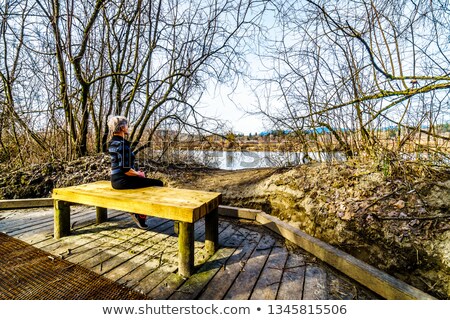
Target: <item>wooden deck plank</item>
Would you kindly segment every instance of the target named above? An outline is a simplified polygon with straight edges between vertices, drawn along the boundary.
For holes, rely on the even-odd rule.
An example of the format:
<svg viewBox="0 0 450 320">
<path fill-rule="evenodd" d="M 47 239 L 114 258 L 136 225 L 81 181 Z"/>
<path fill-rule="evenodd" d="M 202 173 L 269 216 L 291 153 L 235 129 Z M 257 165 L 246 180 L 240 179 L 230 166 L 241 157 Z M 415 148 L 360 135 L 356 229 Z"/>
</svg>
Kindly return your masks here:
<svg viewBox="0 0 450 320">
<path fill-rule="evenodd" d="M 149 299 L 167 299 L 182 286 L 186 279 L 176 274 L 177 267 L 174 263 L 167 262 L 155 270 L 152 274 L 148 275 L 146 279 L 151 277 L 152 281 L 151 283 L 153 287 L 150 291 L 148 289 L 150 283 L 147 283 L 147 288 L 143 287 L 141 283 L 134 288 L 139 292 L 145 293 Z M 228 237 L 223 232 L 228 229 L 229 223 L 225 221 L 221 221 L 219 225 L 219 245 L 223 245 L 224 241 L 228 241 Z M 204 246 L 204 243 L 201 242 L 204 235 L 201 228 L 196 230 L 196 246 Z M 195 258 L 196 262 L 198 260 L 197 253 Z M 198 248 L 196 248 L 196 252 L 199 252 Z M 177 252 L 173 252 L 174 257 Z"/>
<path fill-rule="evenodd" d="M 161 296 L 168 297 L 187 279 L 176 273 L 178 269 L 178 264 L 176 260 L 177 254 L 173 249 L 167 258 L 160 260 L 160 264 L 143 278 L 143 279 L 133 286 L 134 289 L 147 295 L 151 299 L 157 299 Z"/>
<path fill-rule="evenodd" d="M 81 238 L 88 237 L 88 238 L 93 236 L 97 237 L 97 234 L 107 235 L 109 234 L 113 234 L 123 229 L 129 229 L 133 228 L 134 224 L 131 220 L 127 218 L 127 215 L 120 215 L 110 219 L 106 222 L 99 224 L 91 223 L 79 228 L 71 229 L 71 235 L 67 237 L 75 241 Z M 36 246 L 43 248 L 46 246 L 49 246 L 53 244 L 64 243 L 68 241 L 68 239 L 61 238 L 56 240 L 55 238 L 52 240 L 46 240 L 42 242 L 36 243 Z"/>
<path fill-rule="evenodd" d="M 285 266 L 286 261 L 289 255 L 287 249 L 280 243 L 276 243 L 271 252 L 266 263 L 257 283 L 254 289 L 250 298 L 252 300 L 275 300 L 277 295 L 278 289 L 282 280 L 283 271 Z"/>
<path fill-rule="evenodd" d="M 162 225 L 158 228 L 143 233 L 134 239 L 137 241 L 132 241 L 133 239 L 128 239 L 126 244 L 131 244 L 120 248 L 123 250 L 114 256 L 110 256 L 110 258 L 106 261 L 102 261 L 101 265 L 98 265 L 90 269 L 96 272 L 102 274 L 111 271 L 134 257 L 157 244 L 166 238 L 170 236 L 170 233 L 173 229 L 173 224 L 169 223 Z"/>
<path fill-rule="evenodd" d="M 167 278 L 168 275 L 176 271 L 178 267 L 178 259 L 177 261 L 178 252 L 177 248 L 178 242 L 176 237 L 169 237 L 159 243 L 156 249 L 158 255 L 138 266 L 133 270 L 119 279 L 118 280 L 119 283 L 123 283 L 146 295 Z M 195 231 L 195 240 L 198 241 L 204 234 L 204 220 L 201 220 L 194 224 Z"/>
<path fill-rule="evenodd" d="M 58 239 L 54 239 L 53 234 L 53 229 L 42 232 L 36 232 L 28 233 L 24 232 L 16 237 L 28 243 L 40 248 L 48 244 L 54 243 L 59 241 Z M 84 232 L 87 232 L 88 229 L 96 228 L 96 224 L 93 216 L 94 212 L 90 209 L 89 215 L 86 219 L 75 221 L 78 222 L 73 224 L 72 223 L 73 227 L 70 231 L 74 233 L 74 235 L 78 235 Z M 103 228 L 112 227 L 111 222 L 116 223 L 119 221 L 123 220 L 123 218 L 126 214 L 118 211 L 114 211 L 109 213 L 109 220 L 106 225 L 102 225 Z M 53 228 L 53 223 L 51 223 L 51 228 Z"/>
<path fill-rule="evenodd" d="M 109 269 L 105 266 L 109 265 L 109 260 L 113 258 L 117 255 L 125 251 L 131 250 L 135 245 L 134 240 L 144 233 L 149 237 L 155 235 L 140 229 L 128 229 L 126 234 L 119 232 L 123 230 L 119 230 L 103 239 L 107 239 L 108 237 L 111 238 L 107 240 L 106 246 L 107 250 L 98 250 L 97 253 L 82 261 L 79 261 L 79 264 L 94 271 L 98 273 L 103 273 L 104 268 Z M 111 246 L 107 245 L 112 242 L 115 244 Z M 117 238 L 112 237 L 117 235 Z"/>
<path fill-rule="evenodd" d="M 66 239 L 64 238 L 56 239 L 53 237 L 47 238 L 37 242 L 38 238 L 33 238 L 29 240 L 36 242 L 26 241 L 43 250 L 52 251 L 59 246 L 61 250 L 66 249 L 75 248 L 70 244 L 76 245 L 79 241 L 83 242 L 85 238 L 86 239 L 91 239 L 91 235 L 98 233 L 105 234 L 104 231 L 110 231 L 114 229 L 120 230 L 118 229 L 126 228 L 130 226 L 131 222 L 126 220 L 123 215 L 118 215 L 111 217 L 108 221 L 101 224 L 97 224 L 92 221 L 76 228 L 71 230 L 71 235 Z"/>
<path fill-rule="evenodd" d="M 87 250 L 87 248 L 94 248 L 98 245 L 100 237 L 106 237 L 105 233 L 98 233 L 85 235 L 81 236 L 77 236 L 76 238 L 71 238 L 58 241 L 50 241 L 55 239 L 53 237 L 47 241 L 43 241 L 34 247 L 36 247 L 60 257 L 64 259 L 69 256 L 73 256 L 83 251 Z"/>
<path fill-rule="evenodd" d="M 276 240 L 270 235 L 264 235 L 251 255 L 249 259 L 245 264 L 235 281 L 224 298 L 225 299 L 248 300 L 254 287 L 265 264 L 269 254 Z"/>
<path fill-rule="evenodd" d="M 135 290 L 149 296 L 150 299 L 156 299 L 156 296 L 152 296 L 151 292 L 155 292 L 153 290 L 159 286 L 163 287 L 157 290 L 161 295 L 164 288 L 166 292 L 167 290 L 166 296 L 171 294 L 179 287 L 168 287 L 164 282 L 167 278 L 176 273 L 178 267 L 176 261 L 162 261 L 159 265 L 149 272 L 146 275 L 142 280 L 136 283 L 135 281 L 131 281 L 127 283 L 127 287 L 131 287 Z M 187 280 L 183 277 L 179 277 L 184 281 Z M 181 283 L 177 284 L 181 286 Z"/>
<path fill-rule="evenodd" d="M 1 231 L 11 236 L 22 235 L 22 237 L 27 234 L 32 234 L 41 233 L 41 230 L 49 230 L 53 231 L 53 216 L 49 217 L 36 217 L 32 219 L 24 219 L 21 221 L 14 221 L 16 223 L 8 224 L 8 228 L 2 228 Z M 92 213 L 81 211 L 77 211 L 74 215 L 74 221 L 77 223 L 88 217 Z"/>
<path fill-rule="evenodd" d="M 434 300 L 434 297 L 384 272 L 325 242 L 316 238 L 273 216 L 261 212 L 256 214 L 256 221 L 281 235 L 288 240 L 292 242 L 324 262 L 329 264 L 374 292 L 388 299 L 395 299 L 400 300 L 409 299 Z"/>
<path fill-rule="evenodd" d="M 93 233 L 89 236 L 95 238 L 95 240 L 73 250 L 72 249 L 72 254 L 66 257 L 67 260 L 74 263 L 80 264 L 85 261 L 90 259 L 103 251 L 107 251 L 114 248 L 118 245 L 125 242 L 127 241 L 123 239 L 122 240 L 117 228 L 112 231 L 107 232 L 107 230 L 96 233 Z M 129 227 L 133 226 L 130 222 Z M 137 230 L 134 232 L 138 232 Z"/>
<path fill-rule="evenodd" d="M 328 293 L 329 291 L 328 298 L 335 300 L 337 299 L 342 300 L 354 300 L 358 299 L 358 295 L 359 293 L 357 287 L 349 282 L 345 280 L 330 272 L 329 272 L 327 277 L 328 283 Z"/>
<path fill-rule="evenodd" d="M 0 220 L 0 229 L 5 230 L 3 227 L 7 225 L 8 228 L 16 230 L 22 229 L 26 229 L 34 225 L 37 225 L 49 222 L 53 224 L 53 218 L 54 208 L 46 208 L 45 210 L 27 209 L 23 212 L 20 212 L 20 210 L 8 210 L 0 212 L 0 217 L 3 217 L 5 219 Z M 74 206 L 72 214 L 75 216 L 82 215 L 92 211 L 90 208 L 83 206 Z"/>
<path fill-rule="evenodd" d="M 107 252 L 114 247 L 119 244 L 124 242 L 114 237 L 110 237 L 107 235 L 102 235 L 98 234 L 98 238 L 94 238 L 93 241 L 87 243 L 82 246 L 77 247 L 71 251 L 71 254 L 66 255 L 65 259 L 73 263 L 82 265 L 83 261 L 87 261 L 98 254 L 102 252 Z"/>
<path fill-rule="evenodd" d="M 75 230 L 71 236 L 51 241 L 49 245 L 40 246 L 41 249 L 48 251 L 66 258 L 70 261 L 75 261 L 79 262 L 88 258 L 96 254 L 100 248 L 106 248 L 109 243 L 111 237 L 115 239 L 124 237 L 122 230 L 125 229 L 130 229 L 127 232 L 134 236 L 138 236 L 145 232 L 139 229 L 133 228 L 134 224 L 128 217 L 128 215 L 119 216 L 101 224 L 100 225 L 92 224 L 80 230 Z M 151 227 L 152 228 L 168 223 L 167 221 L 155 218 L 154 220 L 148 219 L 151 221 L 156 220 Z M 76 256 L 82 254 L 85 256 L 82 258 Z M 46 244 L 44 241 L 39 244 Z M 116 218 L 120 218 L 120 220 L 115 220 Z"/>
<path fill-rule="evenodd" d="M 36 208 L 18 209 L 14 209 L 0 210 L 0 229 L 5 225 L 9 225 L 18 221 L 22 222 L 27 220 L 31 220 L 35 218 L 35 217 L 39 217 L 48 216 L 48 217 L 53 216 L 53 207 L 47 208 Z"/>
<path fill-rule="evenodd" d="M 144 250 L 138 253 L 126 261 L 107 272 L 102 275 L 114 281 L 121 283 L 127 283 L 131 285 L 135 285 L 138 283 L 139 279 L 144 277 L 151 271 L 157 268 L 160 264 L 160 260 L 162 252 L 162 249 L 156 245 L 148 247 Z M 130 274 L 136 275 L 138 278 L 134 279 L 126 276 Z M 139 270 L 137 273 L 136 270 Z"/>
<path fill-rule="evenodd" d="M 48 209 L 48 214 L 45 215 L 39 214 L 38 215 L 39 211 L 33 212 L 29 209 L 26 211 L 31 211 L 21 214 L 14 211 L 18 210 L 10 210 L 0 213 L 1 220 L 0 221 L 0 230 L 7 234 L 14 231 L 19 230 L 24 230 L 31 226 L 35 224 L 43 224 L 52 222 L 52 214 L 53 210 Z"/>
<path fill-rule="evenodd" d="M 277 296 L 277 300 L 301 300 L 303 295 L 303 290 L 305 275 L 306 265 L 304 256 L 300 254 L 289 254 L 285 267 L 283 271 L 283 275 Z"/>
<path fill-rule="evenodd" d="M 33 231 L 39 231 L 39 229 L 46 229 L 50 226 L 53 229 L 53 217 L 49 217 L 44 219 L 38 218 L 31 220 L 19 222 L 15 225 L 11 226 L 11 230 L 6 230 L 6 234 L 7 233 L 12 236 L 23 233 L 22 230 Z M 72 214 L 73 219 L 72 223 L 77 224 L 81 221 L 83 221 L 91 219 L 92 213 L 94 211 L 88 210 L 90 211 L 82 210 L 78 210 Z"/>
<path fill-rule="evenodd" d="M 303 294 L 302 300 L 324 300 L 328 299 L 327 290 L 327 275 L 326 271 L 322 268 L 315 264 L 307 264 L 305 274 L 305 278 Z"/>
<path fill-rule="evenodd" d="M 128 287 L 131 287 L 140 292 L 145 292 L 145 288 L 142 279 L 148 276 L 154 272 L 160 267 L 167 262 L 163 262 L 162 259 L 163 249 L 158 250 L 153 247 L 151 251 L 141 254 L 135 265 L 127 271 L 127 273 L 119 275 L 113 275 L 115 281 Z M 107 277 L 110 275 L 106 272 L 105 276 Z M 176 269 L 176 266 L 173 267 Z"/>
<path fill-rule="evenodd" d="M 18 234 L 16 238 L 20 239 L 26 242 L 36 244 L 43 240 L 48 240 L 49 236 L 53 237 L 54 226 L 52 221 L 43 225 L 39 228 L 32 228 L 25 230 L 25 232 Z M 84 227 L 96 224 L 95 217 L 95 211 L 91 211 L 75 217 L 72 222 L 71 226 L 71 230 L 75 230 L 80 229 Z M 124 213 L 112 213 L 110 219 L 112 219 L 116 216 Z M 16 236 L 13 233 L 12 236 Z M 41 236 L 44 235 L 44 237 Z"/>
<path fill-rule="evenodd" d="M 145 292 L 150 299 L 160 299 L 162 298 L 167 299 L 182 286 L 186 279 L 173 273 L 177 270 L 173 264 L 169 263 L 168 264 L 157 270 L 150 276 L 156 278 L 161 281 L 159 284 L 149 291 Z M 205 261 L 203 261 L 203 254 L 207 254 L 204 241 L 199 241 L 204 237 L 204 232 L 200 232 L 196 237 L 196 247 L 195 261 L 196 266 L 203 265 Z M 222 222 L 219 226 L 219 238 L 222 241 L 229 238 L 229 234 L 225 231 L 228 230 L 229 224 L 228 222 Z M 138 287 L 135 288 L 139 291 Z"/>
<path fill-rule="evenodd" d="M 147 293 L 148 299 L 161 300 L 168 300 L 173 293 L 181 287 L 186 280 L 185 278 L 176 273 L 169 273 L 165 279 L 157 286 Z"/>
<path fill-rule="evenodd" d="M 173 221 L 167 221 L 166 228 L 162 230 L 162 233 L 158 234 L 152 238 L 151 242 L 142 243 L 143 248 L 140 250 L 132 249 L 136 253 L 127 260 L 118 265 L 111 270 L 104 273 L 105 276 L 110 279 L 116 281 L 132 271 L 149 260 L 158 255 L 160 248 L 159 243 L 165 240 L 166 238 L 175 236 L 175 233 L 173 231 Z M 153 228 L 154 232 L 157 231 Z"/>
<path fill-rule="evenodd" d="M 226 263 L 214 276 L 210 281 L 208 286 L 198 298 L 201 300 L 222 300 L 245 265 L 246 262 L 258 244 L 262 237 L 262 235 L 254 231 L 244 228 L 239 228 L 236 233 L 240 235 L 244 240 L 241 244 L 236 246 L 232 256 L 228 259 Z"/>
</svg>

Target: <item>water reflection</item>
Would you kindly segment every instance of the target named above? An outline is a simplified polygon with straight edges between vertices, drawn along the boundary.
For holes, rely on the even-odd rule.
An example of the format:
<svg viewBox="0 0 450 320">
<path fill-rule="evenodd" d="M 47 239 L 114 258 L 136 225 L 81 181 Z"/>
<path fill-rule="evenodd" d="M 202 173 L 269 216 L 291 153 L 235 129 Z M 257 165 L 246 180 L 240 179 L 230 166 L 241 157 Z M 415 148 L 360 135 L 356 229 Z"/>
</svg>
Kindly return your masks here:
<svg viewBox="0 0 450 320">
<path fill-rule="evenodd" d="M 191 159 L 192 161 L 216 168 L 228 170 L 234 170 L 254 168 L 275 167 L 293 166 L 306 163 L 312 160 L 322 162 L 334 160 L 341 161 L 345 160 L 345 156 L 340 153 L 311 152 L 306 154 L 301 152 L 286 152 L 264 151 L 215 151 L 193 150 L 180 151 L 179 157 L 184 158 Z"/>
</svg>

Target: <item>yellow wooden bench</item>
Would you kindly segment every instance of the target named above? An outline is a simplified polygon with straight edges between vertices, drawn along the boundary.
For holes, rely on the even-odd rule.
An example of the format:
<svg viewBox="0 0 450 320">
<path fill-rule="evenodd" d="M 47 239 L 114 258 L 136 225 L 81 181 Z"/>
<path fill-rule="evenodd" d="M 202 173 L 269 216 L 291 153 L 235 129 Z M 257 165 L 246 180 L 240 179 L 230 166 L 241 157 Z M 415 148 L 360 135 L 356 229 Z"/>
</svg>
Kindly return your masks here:
<svg viewBox="0 0 450 320">
<path fill-rule="evenodd" d="M 54 235 L 56 239 L 70 234 L 70 204 L 79 204 L 95 206 L 97 223 L 107 221 L 107 209 L 113 209 L 173 220 L 178 223 L 179 262 L 178 271 L 181 276 L 189 276 L 193 273 L 194 263 L 194 223 L 201 218 L 205 217 L 205 243 L 206 251 L 211 255 L 217 250 L 218 242 L 218 207 L 221 201 L 220 193 L 162 187 L 151 187 L 138 189 L 116 190 L 112 188 L 110 181 L 100 181 L 92 183 L 63 188 L 54 188 L 52 195 L 54 206 Z"/>
</svg>

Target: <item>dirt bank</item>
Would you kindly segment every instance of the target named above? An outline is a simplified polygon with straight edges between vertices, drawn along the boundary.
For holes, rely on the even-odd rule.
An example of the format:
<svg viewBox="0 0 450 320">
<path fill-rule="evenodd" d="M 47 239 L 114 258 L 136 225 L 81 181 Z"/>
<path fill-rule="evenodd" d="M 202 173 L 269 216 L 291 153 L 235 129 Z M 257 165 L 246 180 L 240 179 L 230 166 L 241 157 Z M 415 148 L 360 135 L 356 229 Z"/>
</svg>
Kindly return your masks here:
<svg viewBox="0 0 450 320">
<path fill-rule="evenodd" d="M 225 204 L 261 209 L 286 221 L 306 232 L 331 244 L 441 299 L 450 299 L 450 171 L 424 172 L 404 167 L 404 175 L 386 176 L 373 165 L 349 162 L 337 164 L 311 164 L 288 169 L 259 169 L 236 171 L 225 171 L 202 168 L 185 168 L 181 166 L 158 167 L 154 164 L 146 164 L 151 176 L 162 179 L 168 186 L 216 191 L 223 193 Z M 102 156 L 81 159 L 77 162 L 44 164 L 29 169 L 9 173 L 0 179 L 0 197 L 8 198 L 47 197 L 53 188 L 108 178 L 108 160 Z"/>
</svg>

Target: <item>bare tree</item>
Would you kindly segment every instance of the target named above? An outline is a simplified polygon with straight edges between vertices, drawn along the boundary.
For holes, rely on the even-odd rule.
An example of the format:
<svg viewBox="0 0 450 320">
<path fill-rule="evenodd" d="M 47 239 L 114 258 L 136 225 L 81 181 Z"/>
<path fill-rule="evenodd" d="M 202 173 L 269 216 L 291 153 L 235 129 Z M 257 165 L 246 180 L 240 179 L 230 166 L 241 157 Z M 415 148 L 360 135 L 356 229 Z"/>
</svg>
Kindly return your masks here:
<svg viewBox="0 0 450 320">
<path fill-rule="evenodd" d="M 27 152 L 25 146 L 25 142 L 30 138 L 43 151 L 48 150 L 48 145 L 35 129 L 40 127 L 33 125 L 33 111 L 27 103 L 31 101 L 35 98 L 33 91 L 28 97 L 24 97 L 23 93 L 27 85 L 33 87 L 33 81 L 29 79 L 31 73 L 27 70 L 27 66 L 33 63 L 33 59 L 27 57 L 24 46 L 28 36 L 30 15 L 33 5 L 28 1 L 12 1 L 6 0 L 0 9 L 1 18 L 0 31 L 0 40 L 1 44 L 0 57 L 0 100 L 1 109 L 0 114 L 0 133 L 2 142 L 0 144 L 3 150 L 3 153 L 7 160 L 10 160 L 12 149 L 19 157 L 22 164 Z M 7 148 L 5 141 L 13 141 Z"/>
<path fill-rule="evenodd" d="M 176 130 L 203 129 L 205 119 L 197 106 L 205 89 L 211 81 L 232 81 L 245 66 L 241 43 L 256 28 L 267 1 L 251 0 L 241 1 L 233 0 L 185 1 L 171 0 L 140 0 L 133 2 L 122 0 L 77 1 L 71 0 L 39 0 L 17 1 L 10 0 L 2 11 L 1 35 L 4 46 L 0 51 L 3 59 L 1 96 L 3 101 L 0 120 L 3 128 L 11 123 L 22 131 L 17 133 L 17 141 L 25 132 L 45 151 L 56 157 L 72 158 L 105 150 L 108 133 L 106 122 L 109 115 L 120 114 L 129 117 L 134 127 L 130 135 L 134 146 L 141 142 L 140 149 L 148 147 L 155 131 L 161 126 L 173 126 Z M 14 93 L 14 84 L 19 80 L 22 90 Z M 26 106 L 20 105 L 18 101 L 26 102 Z M 31 98 L 31 91 L 35 94 L 37 98 Z M 50 125 L 54 129 L 47 129 L 46 123 Z M 20 79 L 19 74 L 27 79 Z"/>
<path fill-rule="evenodd" d="M 448 93 L 450 86 L 448 29 L 445 24 L 450 18 L 448 5 L 444 2 L 414 1 L 354 0 L 342 1 L 274 1 L 277 35 L 273 30 L 265 35 L 261 60 L 273 72 L 263 79 L 258 79 L 258 86 L 277 87 L 278 96 L 282 98 L 283 103 L 278 103 L 278 108 L 268 108 L 263 105 L 259 108 L 277 124 L 289 125 L 293 130 L 324 127 L 333 134 L 340 146 L 348 154 L 365 152 L 375 157 L 379 154 L 378 149 L 387 147 L 381 130 L 394 125 L 400 133 L 394 151 L 405 151 L 420 142 L 412 132 L 421 133 L 443 144 L 448 144 L 449 138 L 435 131 L 436 125 L 449 120 Z M 428 144 L 428 152 L 439 151 Z"/>
<path fill-rule="evenodd" d="M 251 1 L 239 2 L 227 0 L 221 1 L 192 1 L 188 3 L 176 0 L 170 2 L 162 1 L 144 3 L 136 18 L 139 22 L 139 29 L 132 31 L 139 50 L 139 57 L 132 71 L 126 78 L 114 79 L 115 107 L 107 109 L 128 116 L 134 121 L 134 129 L 130 136 L 134 143 L 143 142 L 139 150 L 148 146 L 155 131 L 160 125 L 168 121 L 175 121 L 189 127 L 200 128 L 203 117 L 196 106 L 209 82 L 218 79 L 223 82 L 239 72 L 240 64 L 244 63 L 239 55 L 239 43 L 254 25 L 261 13 L 252 11 L 259 5 L 263 11 L 263 2 Z M 117 67 L 130 68 L 123 64 L 123 55 L 109 54 L 112 59 L 111 64 Z M 129 57 L 134 48 L 128 46 L 121 51 L 127 51 Z M 120 44 L 113 40 L 111 47 L 118 48 Z M 146 131 L 146 141 L 141 141 Z M 120 39 L 117 35 L 111 38 Z"/>
</svg>

